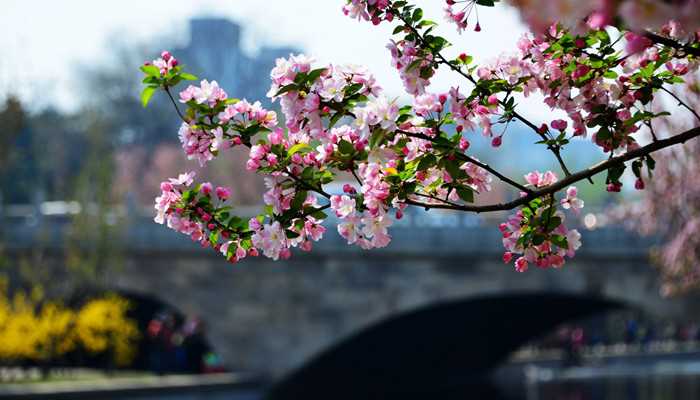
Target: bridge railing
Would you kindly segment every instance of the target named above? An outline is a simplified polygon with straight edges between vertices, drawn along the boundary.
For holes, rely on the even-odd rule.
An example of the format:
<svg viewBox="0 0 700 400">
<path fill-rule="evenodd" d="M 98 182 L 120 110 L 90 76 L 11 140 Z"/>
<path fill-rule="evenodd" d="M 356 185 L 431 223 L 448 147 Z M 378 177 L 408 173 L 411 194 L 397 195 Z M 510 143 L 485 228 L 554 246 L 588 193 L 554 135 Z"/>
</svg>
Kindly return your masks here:
<svg viewBox="0 0 700 400">
<path fill-rule="evenodd" d="M 388 248 L 373 250 L 376 255 L 395 253 L 440 256 L 463 255 L 493 255 L 502 253 L 501 236 L 495 223 L 478 215 L 454 212 L 424 212 L 420 210 L 410 210 L 399 220 L 395 220 L 390 230 L 393 240 Z M 72 216 L 80 212 L 90 212 L 90 206 L 83 208 L 78 205 L 67 203 L 35 206 L 19 205 L 5 207 L 0 218 L 0 231 L 3 235 L 5 244 L 8 249 L 22 250 L 35 246 L 59 250 L 64 246 Z M 170 251 L 199 252 L 204 255 L 212 253 L 203 251 L 186 237 L 155 223 L 150 211 L 120 208 L 111 213 L 111 222 L 123 225 L 123 238 L 127 249 L 147 252 Z M 658 243 L 658 237 L 641 237 L 622 228 L 606 226 L 590 230 L 581 224 L 578 228 L 582 234 L 585 245 L 580 251 L 579 255 L 591 257 L 624 257 L 635 256 L 646 259 L 650 247 Z M 322 254 L 354 253 L 363 251 L 355 246 L 348 246 L 335 231 L 335 217 L 330 215 L 327 225 L 329 229 L 322 241 L 316 244 L 316 252 Z M 238 213 L 253 215 L 258 209 L 239 208 Z"/>
</svg>

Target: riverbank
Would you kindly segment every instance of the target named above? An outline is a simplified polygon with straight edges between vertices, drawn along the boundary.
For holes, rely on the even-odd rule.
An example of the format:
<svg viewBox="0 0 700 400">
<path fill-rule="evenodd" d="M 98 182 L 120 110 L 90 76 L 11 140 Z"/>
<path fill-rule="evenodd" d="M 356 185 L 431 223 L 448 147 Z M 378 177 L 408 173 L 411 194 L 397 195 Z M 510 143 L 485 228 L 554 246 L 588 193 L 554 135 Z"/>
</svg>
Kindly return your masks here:
<svg viewBox="0 0 700 400">
<path fill-rule="evenodd" d="M 105 379 L 74 380 L 28 383 L 17 383 L 0 385 L 0 399 L 34 399 L 38 400 L 89 399 L 119 400 L 147 398 L 156 399 L 161 397 L 169 399 L 186 400 L 210 399 L 215 400 L 219 398 L 233 400 L 254 400 L 259 398 L 259 394 L 265 386 L 265 380 L 262 376 L 242 373 L 222 373 L 218 374 L 193 375 L 137 376 L 116 377 Z"/>
</svg>

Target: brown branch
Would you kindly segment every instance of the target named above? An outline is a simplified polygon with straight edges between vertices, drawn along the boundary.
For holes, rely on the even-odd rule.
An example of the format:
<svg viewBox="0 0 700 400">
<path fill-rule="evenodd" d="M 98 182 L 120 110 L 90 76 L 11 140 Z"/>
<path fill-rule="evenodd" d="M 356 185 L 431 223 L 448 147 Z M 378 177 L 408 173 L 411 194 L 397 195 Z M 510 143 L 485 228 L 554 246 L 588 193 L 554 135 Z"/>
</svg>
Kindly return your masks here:
<svg viewBox="0 0 700 400">
<path fill-rule="evenodd" d="M 515 208 L 529 203 L 531 200 L 553 194 L 576 182 L 589 178 L 612 167 L 633 159 L 638 158 L 668 147 L 686 142 L 686 141 L 700 136 L 700 127 L 699 126 L 669 138 L 659 140 L 619 156 L 611 158 L 568 176 L 561 180 L 551 185 L 532 192 L 525 196 L 509 202 L 484 205 L 480 206 L 472 205 L 461 205 L 457 207 L 446 204 L 429 204 L 407 199 L 404 203 L 425 208 L 449 209 L 476 213 L 511 210 Z"/>
<path fill-rule="evenodd" d="M 649 31 L 645 31 L 644 36 L 649 39 L 654 43 L 659 44 L 679 50 L 683 52 L 681 56 L 688 55 L 692 55 L 696 57 L 700 57 L 700 48 L 695 48 L 679 42 L 670 38 L 665 37 L 654 33 Z"/>
</svg>

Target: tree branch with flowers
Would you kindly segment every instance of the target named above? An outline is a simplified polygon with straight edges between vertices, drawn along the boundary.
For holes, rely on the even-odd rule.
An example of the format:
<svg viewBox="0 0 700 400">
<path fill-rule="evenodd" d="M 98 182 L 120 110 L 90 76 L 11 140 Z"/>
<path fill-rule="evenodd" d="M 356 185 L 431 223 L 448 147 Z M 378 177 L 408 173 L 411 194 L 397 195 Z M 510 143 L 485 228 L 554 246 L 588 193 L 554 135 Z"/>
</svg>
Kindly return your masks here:
<svg viewBox="0 0 700 400">
<path fill-rule="evenodd" d="M 391 239 L 389 228 L 408 206 L 477 212 L 516 210 L 500 227 L 503 237 L 504 261 L 522 272 L 530 266 L 561 268 L 581 245 L 579 232 L 565 225 L 565 211 L 577 213 L 584 205 L 574 184 L 604 172 L 608 192 L 620 192 L 623 174 L 629 163 L 641 190 L 656 165 L 652 153 L 700 136 L 700 122 L 689 130 L 657 137 L 652 123 L 669 116 L 671 110 L 651 110 L 652 99 L 674 93 L 668 89 L 684 84 L 684 77 L 698 69 L 700 17 L 694 0 L 672 6 L 652 0 L 631 1 L 511 0 L 533 31 L 517 42 L 518 53 L 502 56 L 490 64 L 476 65 L 466 51 L 450 58 L 446 51 L 452 44 L 436 33 L 437 24 L 425 18 L 421 9 L 405 1 L 375 0 L 348 0 L 342 10 L 349 18 L 396 26 L 387 48 L 413 104 L 402 105 L 384 96 L 373 75 L 360 66 L 318 65 L 304 54 L 278 60 L 270 75 L 272 82 L 268 97 L 280 106 L 285 121 L 259 103 L 232 98 L 214 81 L 203 80 L 198 86 L 188 85 L 175 100 L 171 90 L 183 81 L 194 80 L 168 51 L 141 67 L 144 77 L 143 106 L 158 89 L 166 91 L 183 122 L 178 135 L 187 157 L 204 165 L 235 145 L 249 147 L 248 170 L 265 176 L 264 212 L 248 220 L 234 214 L 227 202 L 231 190 L 206 182 L 195 184 L 193 171 L 161 183 L 162 194 L 156 199 L 156 221 L 222 253 L 232 263 L 259 254 L 275 259 L 290 257 L 292 247 L 310 252 L 313 242 L 323 238 L 328 209 L 338 217 L 337 231 L 348 243 L 367 249 L 387 246 Z M 512 121 L 519 121 L 533 132 L 533 141 L 547 148 L 561 173 L 533 171 L 523 178 L 507 176 L 468 150 L 478 129 L 497 152 Z M 461 31 L 471 28 L 479 32 L 478 7 L 493 7 L 498 0 L 446 0 L 446 17 Z M 581 171 L 570 171 L 561 152 L 572 140 L 588 139 L 610 156 Z M 541 95 L 549 109 L 563 111 L 568 117 L 542 123 L 534 123 L 518 112 L 518 101 L 533 94 Z M 484 204 L 478 197 L 492 189 L 494 177 L 520 195 L 504 203 Z M 462 79 L 446 93 L 430 92 L 431 80 L 441 67 L 456 72 Z M 353 179 L 338 193 L 328 193 L 327 184 L 345 178 Z M 698 112 L 683 104 L 673 112 Z"/>
</svg>

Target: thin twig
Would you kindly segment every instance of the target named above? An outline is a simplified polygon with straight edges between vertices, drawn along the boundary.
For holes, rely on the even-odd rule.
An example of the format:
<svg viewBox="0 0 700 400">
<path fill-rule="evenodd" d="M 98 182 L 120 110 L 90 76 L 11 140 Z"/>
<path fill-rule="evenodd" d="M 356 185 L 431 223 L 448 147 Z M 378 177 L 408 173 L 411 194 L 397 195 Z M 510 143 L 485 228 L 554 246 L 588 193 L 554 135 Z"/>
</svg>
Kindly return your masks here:
<svg viewBox="0 0 700 400">
<path fill-rule="evenodd" d="M 496 170 L 492 167 L 465 154 L 461 153 L 456 153 L 456 156 L 461 158 L 463 160 L 474 164 L 482 168 L 497 177 L 502 181 L 524 192 L 529 193 L 533 191 L 523 185 L 518 183 Z M 396 132 L 404 135 L 421 139 L 433 142 L 435 142 L 434 139 L 426 135 L 418 133 L 413 133 L 405 131 L 400 130 Z"/>
<path fill-rule="evenodd" d="M 164 86 L 164 90 L 170 99 L 178 115 L 185 123 L 189 123 L 189 122 L 184 116 L 180 110 L 171 93 L 168 86 Z"/>
<path fill-rule="evenodd" d="M 695 117 L 699 122 L 700 120 L 700 114 L 695 110 L 687 104 L 674 93 L 671 91 L 663 87 L 660 87 L 661 90 L 667 93 L 673 97 L 674 99 L 678 101 L 678 105 L 683 107 L 690 111 Z"/>
</svg>

